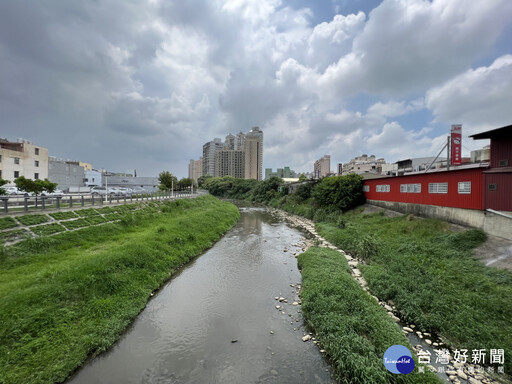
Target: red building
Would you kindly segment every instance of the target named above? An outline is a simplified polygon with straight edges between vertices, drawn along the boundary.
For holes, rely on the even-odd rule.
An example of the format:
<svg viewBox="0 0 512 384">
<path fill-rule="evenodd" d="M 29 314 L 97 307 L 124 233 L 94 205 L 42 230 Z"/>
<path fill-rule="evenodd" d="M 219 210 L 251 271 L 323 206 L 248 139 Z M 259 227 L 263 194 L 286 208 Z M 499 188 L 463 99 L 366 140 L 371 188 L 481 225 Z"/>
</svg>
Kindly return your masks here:
<svg viewBox="0 0 512 384">
<path fill-rule="evenodd" d="M 415 204 L 478 210 L 492 209 L 502 211 L 512 211 L 512 125 L 471 136 L 475 139 L 491 139 L 491 160 L 489 164 L 471 164 L 459 166 L 450 169 L 434 170 L 427 173 L 417 173 L 400 176 L 366 180 L 364 184 L 365 196 L 370 200 Z"/>
<path fill-rule="evenodd" d="M 512 211 L 512 125 L 511 125 L 470 136 L 475 140 L 482 139 L 491 139 L 491 156 L 489 169 L 484 172 L 483 187 L 484 185 L 483 201 L 484 209 L 488 208 L 501 211 Z"/>
</svg>

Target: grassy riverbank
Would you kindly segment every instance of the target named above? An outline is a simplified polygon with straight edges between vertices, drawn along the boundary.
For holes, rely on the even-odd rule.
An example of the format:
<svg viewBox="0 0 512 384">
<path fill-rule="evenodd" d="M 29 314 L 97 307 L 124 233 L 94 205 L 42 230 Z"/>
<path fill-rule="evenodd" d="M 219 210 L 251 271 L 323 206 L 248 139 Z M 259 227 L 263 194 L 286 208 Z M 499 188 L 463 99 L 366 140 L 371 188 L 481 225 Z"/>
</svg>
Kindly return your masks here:
<svg viewBox="0 0 512 384">
<path fill-rule="evenodd" d="M 97 354 L 109 348 L 144 307 L 152 292 L 163 284 L 177 268 L 212 245 L 236 222 L 239 216 L 237 207 L 207 196 L 200 198 L 148 204 L 145 208 L 123 216 L 120 223 L 102 225 L 36 239 L 30 239 L 0 251 L 0 383 L 48 383 L 61 382 L 89 356 Z"/>
<path fill-rule="evenodd" d="M 405 337 L 383 308 L 369 295 L 365 293 L 350 274 L 348 264 L 344 256 L 338 252 L 327 248 L 312 248 L 298 257 L 299 266 L 302 271 L 303 284 L 301 293 L 302 307 L 308 326 L 315 331 L 316 336 L 325 350 L 337 377 L 343 383 L 438 383 L 439 381 L 435 375 L 429 372 L 423 373 L 414 372 L 407 375 L 396 375 L 387 371 L 382 362 L 384 353 L 391 345 L 400 344 L 412 349 Z"/>
<path fill-rule="evenodd" d="M 381 213 L 364 215 L 353 212 L 342 216 L 335 222 L 317 224 L 318 230 L 326 239 L 348 252 L 366 261 L 360 268 L 372 292 L 382 300 L 392 300 L 400 311 L 402 319 L 414 323 L 422 330 L 439 334 L 454 348 L 468 349 L 470 357 L 472 349 L 486 349 L 488 362 L 490 349 L 505 349 L 505 356 L 511 356 L 512 349 L 512 272 L 487 267 L 472 258 L 472 249 L 485 241 L 485 235 L 482 231 L 474 229 L 458 232 L 450 232 L 448 223 L 437 220 L 413 218 L 409 216 L 390 218 Z M 505 372 L 511 372 L 512 360 L 505 358 Z"/>
</svg>

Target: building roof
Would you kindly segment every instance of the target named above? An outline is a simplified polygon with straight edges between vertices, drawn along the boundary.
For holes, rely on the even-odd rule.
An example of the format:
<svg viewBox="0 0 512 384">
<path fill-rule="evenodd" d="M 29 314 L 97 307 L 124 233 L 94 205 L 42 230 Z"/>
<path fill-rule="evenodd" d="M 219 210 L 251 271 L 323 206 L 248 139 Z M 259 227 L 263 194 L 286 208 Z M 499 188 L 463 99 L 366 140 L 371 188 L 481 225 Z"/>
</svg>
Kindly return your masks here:
<svg viewBox="0 0 512 384">
<path fill-rule="evenodd" d="M 502 138 L 500 139 L 507 138 L 512 138 L 512 125 L 502 127 L 472 135 L 468 137 L 472 137 L 475 140 L 484 139 L 488 139 L 493 138 L 491 139 Z"/>
</svg>

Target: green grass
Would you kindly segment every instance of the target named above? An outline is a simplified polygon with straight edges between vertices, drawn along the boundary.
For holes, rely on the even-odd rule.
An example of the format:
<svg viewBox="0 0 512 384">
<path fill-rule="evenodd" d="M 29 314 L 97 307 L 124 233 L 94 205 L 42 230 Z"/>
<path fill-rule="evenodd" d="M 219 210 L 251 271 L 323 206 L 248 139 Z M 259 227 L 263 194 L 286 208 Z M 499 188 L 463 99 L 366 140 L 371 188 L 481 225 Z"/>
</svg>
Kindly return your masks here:
<svg viewBox="0 0 512 384">
<path fill-rule="evenodd" d="M 72 211 L 63 211 L 61 212 L 57 212 L 48 214 L 56 220 L 66 220 L 75 218 L 78 216 Z"/>
<path fill-rule="evenodd" d="M 212 245 L 237 221 L 239 215 L 236 207 L 208 196 L 181 202 L 164 202 L 161 214 L 142 209 L 124 218 L 123 222 L 90 227 L 49 237 L 29 239 L 7 249 L 0 263 L 0 370 L 0 383 L 47 383 L 62 382 L 89 357 L 96 355 L 109 348 L 144 307 L 151 293 L 169 279 L 177 268 Z M 175 242 L 180 237 L 184 242 Z"/>
<path fill-rule="evenodd" d="M 317 338 L 325 350 L 338 380 L 345 383 L 439 383 L 437 377 L 431 373 L 418 373 L 417 367 L 410 375 L 396 375 L 387 371 L 383 363 L 384 352 L 391 346 L 397 344 L 404 345 L 412 351 L 410 344 L 397 325 L 391 320 L 386 311 L 371 296 L 364 292 L 350 274 L 348 264 L 344 256 L 338 252 L 327 248 L 312 248 L 298 257 L 299 267 L 302 271 L 303 284 L 301 294 L 303 311 L 308 326 L 314 330 Z"/>
<path fill-rule="evenodd" d="M 33 214 L 35 215 L 31 215 L 17 216 L 16 219 L 22 224 L 28 226 L 40 224 L 47 222 L 50 220 L 48 216 L 41 214 Z"/>
<path fill-rule="evenodd" d="M 68 229 L 75 229 L 89 226 L 90 225 L 88 221 L 84 218 L 81 218 L 79 219 L 67 221 L 62 221 L 61 224 L 65 226 Z"/>
<path fill-rule="evenodd" d="M 98 212 L 96 209 L 92 208 L 87 208 L 89 209 L 81 209 L 76 211 L 77 214 L 82 217 L 96 216 L 100 214 Z"/>
<path fill-rule="evenodd" d="M 13 218 L 9 217 L 4 217 L 6 218 L 0 218 L 0 230 L 2 230 L 16 227 L 19 225 Z"/>
<path fill-rule="evenodd" d="M 2 232 L 0 232 L 0 240 L 5 241 L 13 241 L 21 238 L 25 238 L 29 236 L 29 232 L 27 230 L 23 229 L 17 229 L 19 230 L 14 230 Z"/>
<path fill-rule="evenodd" d="M 50 235 L 56 233 L 65 231 L 65 228 L 61 225 L 57 223 L 52 223 L 48 224 L 36 226 L 31 227 L 31 231 L 37 235 L 41 236 L 45 236 Z"/>
<path fill-rule="evenodd" d="M 447 222 L 430 219 L 412 219 L 407 216 L 388 218 L 381 214 L 366 215 L 352 213 L 344 215 L 337 223 L 322 223 L 317 225 L 319 232 L 329 241 L 348 252 L 365 260 L 368 264 L 360 267 L 372 293 L 382 300 L 392 300 L 397 306 L 404 321 L 414 323 L 422 330 L 432 332 L 444 337 L 452 348 L 479 349 L 504 349 L 507 356 L 512 355 L 512 275 L 510 271 L 494 269 L 483 265 L 472 257 L 472 249 L 485 240 L 485 233 L 476 229 L 452 233 Z M 505 372 L 512 372 L 512 359 L 505 359 Z"/>
<path fill-rule="evenodd" d="M 91 225 L 95 225 L 104 223 L 108 221 L 108 220 L 99 215 L 97 216 L 90 216 L 85 218 L 86 221 Z"/>
</svg>

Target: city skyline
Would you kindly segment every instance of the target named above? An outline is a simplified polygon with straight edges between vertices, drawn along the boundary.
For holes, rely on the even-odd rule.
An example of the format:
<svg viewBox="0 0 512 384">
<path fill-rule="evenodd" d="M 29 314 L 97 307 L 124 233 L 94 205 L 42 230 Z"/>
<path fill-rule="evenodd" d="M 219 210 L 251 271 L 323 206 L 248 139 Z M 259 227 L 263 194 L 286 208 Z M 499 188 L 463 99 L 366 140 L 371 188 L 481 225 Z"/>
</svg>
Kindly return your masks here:
<svg viewBox="0 0 512 384">
<path fill-rule="evenodd" d="M 508 1 L 408 1 L 388 0 L 356 1 L 322 0 L 313 3 L 302 0 L 220 1 L 112 3 L 108 6 L 95 2 L 37 3 L 22 1 L 0 3 L 1 107 L 2 119 L 0 137 L 13 141 L 23 137 L 51 150 L 58 157 L 71 158 L 116 170 L 136 169 L 140 174 L 156 176 L 162 169 L 186 177 L 189 158 L 199 158 L 204 137 L 221 137 L 227 132 L 257 125 L 265 132 L 265 168 L 276 168 L 285 163 L 299 171 L 311 170 L 311 163 L 327 152 L 335 162 L 344 162 L 366 152 L 393 161 L 414 156 L 435 156 L 453 124 L 463 124 L 463 156 L 485 144 L 466 139 L 467 135 L 510 124 L 508 100 L 512 97 L 512 3 Z"/>
</svg>

